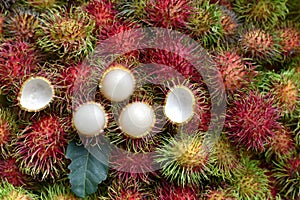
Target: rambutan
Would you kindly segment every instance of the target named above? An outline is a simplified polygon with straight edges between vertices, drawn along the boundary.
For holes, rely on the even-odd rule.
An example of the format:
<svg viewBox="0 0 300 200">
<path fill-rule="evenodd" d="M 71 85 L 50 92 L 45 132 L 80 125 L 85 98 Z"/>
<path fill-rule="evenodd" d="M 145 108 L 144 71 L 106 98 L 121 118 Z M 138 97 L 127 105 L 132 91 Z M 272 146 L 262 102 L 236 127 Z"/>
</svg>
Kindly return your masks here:
<svg viewBox="0 0 300 200">
<path fill-rule="evenodd" d="M 299 154 L 294 156 L 293 156 L 289 159 L 285 160 L 281 160 L 275 163 L 275 167 L 273 171 L 274 172 L 274 176 L 276 179 L 277 186 L 280 188 L 280 193 L 285 197 L 289 199 L 299 199 L 300 197 L 300 180 L 299 182 L 300 176 L 300 158 Z"/>
<path fill-rule="evenodd" d="M 23 130 L 17 138 L 16 147 L 16 153 L 17 161 L 20 162 L 20 170 L 25 173 L 31 175 L 31 176 L 40 180 L 53 180 L 56 178 L 60 177 L 66 168 L 65 151 L 68 141 L 68 137 L 66 132 L 68 128 L 65 124 L 66 123 L 64 119 L 52 114 L 50 115 L 44 115 L 36 119 Z"/>
<path fill-rule="evenodd" d="M 39 21 L 37 13 L 35 13 L 29 10 L 19 9 L 14 9 L 14 11 L 9 15 L 7 17 L 5 21 L 5 28 L 4 26 L 5 34 L 4 32 L 5 37 L 12 38 L 22 41 L 31 42 L 35 42 L 37 38 L 36 34 L 38 25 L 39 25 L 40 21 Z"/>
<path fill-rule="evenodd" d="M 288 157 L 295 151 L 295 147 L 292 133 L 291 132 L 288 128 L 282 125 L 281 127 L 276 130 L 275 129 L 275 133 L 272 138 L 271 136 L 270 143 L 267 148 L 266 155 L 266 156 L 268 160 L 272 160 L 272 159 L 274 155 L 277 160 L 280 159 L 282 159 Z"/>
<path fill-rule="evenodd" d="M 205 200 L 236 200 L 236 199 L 232 193 L 232 191 L 231 190 L 226 188 L 224 189 L 220 187 L 220 188 L 215 189 L 211 188 L 207 189 L 206 190 L 203 195 Z"/>
<path fill-rule="evenodd" d="M 227 50 L 229 51 L 224 51 L 216 54 L 213 58 L 216 64 L 216 66 L 219 70 L 222 76 L 224 85 L 227 92 L 229 93 L 233 93 L 241 89 L 249 84 L 252 77 L 255 75 L 254 66 L 251 62 L 251 59 L 244 58 L 237 53 L 237 51 L 233 50 Z"/>
<path fill-rule="evenodd" d="M 156 194 L 158 199 L 165 200 L 195 200 L 199 199 L 199 189 L 195 187 L 191 187 L 187 186 L 183 187 L 171 184 L 172 183 L 165 182 L 160 183 L 162 184 L 157 185 L 156 190 Z"/>
<path fill-rule="evenodd" d="M 15 121 L 16 120 L 15 118 L 9 109 L 1 108 L 0 109 L 0 149 L 2 156 L 6 157 L 9 154 L 11 146 L 12 146 L 12 141 L 15 136 L 17 128 L 17 125 Z"/>
<path fill-rule="evenodd" d="M 259 167 L 259 161 L 255 160 L 251 160 L 248 156 L 242 156 L 241 158 L 241 162 L 243 166 L 243 170 L 236 174 L 233 180 L 232 186 L 230 188 L 233 192 L 233 196 L 238 199 L 248 199 L 246 200 L 255 199 L 269 199 L 271 198 L 271 194 L 268 176 L 266 174 L 268 171 L 264 169 Z"/>
<path fill-rule="evenodd" d="M 262 63 L 267 63 L 271 64 L 275 61 L 276 61 L 280 60 L 281 56 L 280 55 L 280 49 L 279 40 L 277 36 L 268 31 L 262 29 L 256 28 L 250 28 L 242 33 L 240 37 L 240 43 L 243 54 L 247 57 L 253 58 L 254 60 L 259 62 Z"/>
<path fill-rule="evenodd" d="M 70 186 L 68 185 L 66 186 L 65 184 L 61 183 L 57 183 L 53 185 L 49 185 L 43 188 L 42 190 L 40 199 L 43 200 L 79 200 L 79 198 L 74 195 L 70 190 Z"/>
<path fill-rule="evenodd" d="M 218 140 L 214 145 L 214 150 L 212 155 L 210 156 L 214 157 L 213 168 L 213 175 L 219 177 L 220 177 L 224 180 L 231 180 L 234 176 L 236 172 L 236 171 L 241 170 L 242 166 L 240 161 L 239 160 L 237 150 L 232 147 L 229 141 L 225 135 L 221 135 L 221 136 Z"/>
<path fill-rule="evenodd" d="M 2 181 L 6 181 L 14 186 L 26 186 L 30 185 L 30 177 L 27 175 L 21 172 L 21 171 L 19 168 L 19 164 L 14 157 L 8 157 L 4 159 L 0 159 L 0 178 Z"/>
<path fill-rule="evenodd" d="M 25 42 L 16 41 L 8 40 L 0 45 L 0 77 L 1 89 L 4 94 L 8 94 L 10 92 L 16 87 L 20 87 L 19 83 L 21 79 L 26 78 L 29 74 L 34 72 L 37 68 L 37 64 L 39 60 L 37 53 L 31 45 Z"/>
<path fill-rule="evenodd" d="M 202 181 L 208 178 L 209 173 L 210 175 L 211 163 L 212 162 L 209 147 L 204 142 L 204 137 L 203 133 L 199 132 L 195 132 L 194 134 L 186 134 L 182 132 L 173 137 L 166 139 L 157 149 L 157 154 L 155 157 L 156 162 L 160 164 L 161 168 L 161 172 L 164 177 L 178 185 L 183 186 L 201 185 Z"/>
<path fill-rule="evenodd" d="M 61 2 L 58 0 L 28 0 L 24 1 L 29 5 L 36 9 L 40 10 L 44 10 L 52 8 L 56 5 L 57 5 Z"/>
<path fill-rule="evenodd" d="M 92 0 L 92 1 L 87 4 L 86 7 L 87 12 L 92 16 L 96 23 L 97 32 L 100 33 L 100 32 L 103 27 L 107 27 L 112 25 L 114 23 L 116 16 L 117 12 L 114 8 L 114 6 L 111 2 L 107 1 Z"/>
<path fill-rule="evenodd" d="M 126 1 L 122 2 L 120 6 L 119 5 L 120 10 L 118 14 L 120 17 L 126 21 L 136 22 L 137 23 L 141 24 L 146 23 L 145 21 L 147 18 L 146 7 L 149 3 L 149 0 L 134 0 L 130 1 Z"/>
<path fill-rule="evenodd" d="M 286 1 L 278 0 L 268 1 L 270 0 L 238 0 L 233 3 L 235 4 L 234 5 L 233 10 L 240 15 L 240 19 L 241 18 L 247 23 L 252 22 L 256 24 L 254 25 L 262 26 L 266 28 L 271 28 L 280 23 L 281 20 L 285 19 L 286 15 L 288 12 L 287 6 L 286 5 Z"/>
<path fill-rule="evenodd" d="M 187 22 L 190 14 L 193 12 L 193 8 L 190 1 L 186 0 L 149 0 L 146 5 L 145 8 L 146 14 L 146 18 L 145 20 L 150 26 L 168 28 L 181 29 L 185 28 Z"/>
<path fill-rule="evenodd" d="M 209 48 L 212 44 L 216 43 L 223 35 L 222 23 L 221 22 L 222 12 L 219 6 L 215 4 L 210 4 L 208 0 L 203 0 L 205 1 L 197 1 L 194 6 L 194 10 L 193 11 L 188 18 L 187 23 L 187 30 L 190 32 L 191 36 L 200 41 L 205 48 Z"/>
<path fill-rule="evenodd" d="M 236 144 L 243 146 L 247 149 L 251 149 L 260 152 L 264 151 L 266 146 L 270 141 L 270 137 L 273 137 L 275 129 L 278 128 L 279 124 L 278 120 L 280 116 L 278 108 L 274 106 L 274 100 L 267 96 L 264 96 L 258 92 L 250 91 L 248 94 L 244 93 L 242 94 L 236 99 L 228 110 L 227 117 L 225 125 L 227 129 L 229 138 Z"/>
<path fill-rule="evenodd" d="M 146 185 L 142 183 L 138 182 L 131 178 L 126 180 L 125 181 L 121 179 L 114 179 L 108 189 L 108 195 L 110 199 L 119 200 L 132 200 L 155 199 L 155 197 L 149 186 Z"/>
<path fill-rule="evenodd" d="M 64 61 L 79 61 L 84 59 L 94 48 L 94 44 L 95 38 L 93 34 L 95 23 L 88 15 L 87 13 L 80 8 L 71 7 L 68 11 L 65 7 L 58 7 L 58 8 L 49 10 L 45 13 L 41 14 L 41 23 L 38 28 L 37 35 L 39 38 L 37 42 L 39 45 L 48 55 L 57 56 Z"/>
<path fill-rule="evenodd" d="M 0 186 L 0 198 L 3 200 L 31 200 L 38 199 L 38 195 L 34 194 L 29 191 L 24 189 L 21 187 L 15 187 L 12 185 L 6 182 L 2 182 Z"/>
<path fill-rule="evenodd" d="M 295 26 L 289 25 L 291 26 L 286 26 L 276 30 L 276 32 L 280 40 L 279 45 L 280 43 L 281 47 L 284 57 L 290 57 L 300 55 L 300 32 Z"/>
<path fill-rule="evenodd" d="M 16 2 L 16 0 L 1 0 L 0 3 L 0 12 L 4 12 L 10 9 Z"/>
<path fill-rule="evenodd" d="M 222 27 L 223 31 L 223 41 L 225 41 L 225 43 L 231 43 L 235 42 L 238 31 L 238 29 L 240 25 L 236 15 L 233 11 L 223 8 L 221 8 L 222 13 L 221 20 Z M 222 45 L 222 42 L 218 42 L 221 43 L 217 45 Z"/>
</svg>

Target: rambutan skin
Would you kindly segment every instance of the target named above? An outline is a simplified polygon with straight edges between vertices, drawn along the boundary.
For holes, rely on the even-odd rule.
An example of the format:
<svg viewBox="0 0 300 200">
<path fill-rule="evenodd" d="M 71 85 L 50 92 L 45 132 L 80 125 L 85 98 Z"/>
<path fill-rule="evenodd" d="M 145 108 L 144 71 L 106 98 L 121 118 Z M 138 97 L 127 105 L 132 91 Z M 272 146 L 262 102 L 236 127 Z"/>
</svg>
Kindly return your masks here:
<svg viewBox="0 0 300 200">
<path fill-rule="evenodd" d="M 9 153 L 12 147 L 13 143 L 13 139 L 15 138 L 17 129 L 17 125 L 15 121 L 16 119 L 9 109 L 1 108 L 0 106 L 0 151 L 2 155 L 2 157 L 5 157 L 10 154 L 11 153 Z"/>
<path fill-rule="evenodd" d="M 26 174 L 28 174 L 37 179 L 42 180 L 54 180 L 60 176 L 65 170 L 66 159 L 65 158 L 65 149 L 68 143 L 67 128 L 65 125 L 64 119 L 60 119 L 58 116 L 52 115 L 44 115 L 35 120 L 32 124 L 27 126 L 17 138 L 16 147 L 16 153 L 17 161 L 20 162 L 20 169 Z"/>
<path fill-rule="evenodd" d="M 233 102 L 232 106 L 228 109 L 226 122 L 225 125 L 229 138 L 233 140 L 234 143 L 243 146 L 249 150 L 254 150 L 258 152 L 261 152 L 265 150 L 265 145 L 269 144 L 269 139 L 275 134 L 274 131 L 279 125 L 278 118 L 279 120 L 280 115 L 277 108 L 273 105 L 275 103 L 272 99 L 251 90 L 248 94 L 244 93 L 237 99 Z"/>
</svg>

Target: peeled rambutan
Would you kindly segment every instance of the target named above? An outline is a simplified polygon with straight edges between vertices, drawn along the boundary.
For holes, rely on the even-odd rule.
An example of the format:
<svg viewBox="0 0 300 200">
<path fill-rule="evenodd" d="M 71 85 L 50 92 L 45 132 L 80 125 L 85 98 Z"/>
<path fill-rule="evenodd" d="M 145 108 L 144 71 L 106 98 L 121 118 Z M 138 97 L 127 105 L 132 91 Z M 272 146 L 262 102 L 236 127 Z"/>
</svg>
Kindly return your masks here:
<svg viewBox="0 0 300 200">
<path fill-rule="evenodd" d="M 9 109 L 1 108 L 0 109 L 0 150 L 3 157 L 7 156 L 9 154 L 11 146 L 12 146 L 12 141 L 15 136 L 17 128 L 16 122 L 15 121 L 16 119 L 15 118 Z"/>
<path fill-rule="evenodd" d="M 17 83 L 17 87 L 21 87 L 18 84 L 20 80 L 36 70 L 38 61 L 38 54 L 31 45 L 25 42 L 8 40 L 0 45 L 0 82 L 2 86 L 2 92 L 7 95 L 15 86 Z"/>
<path fill-rule="evenodd" d="M 51 115 L 43 115 L 34 120 L 32 124 L 28 125 L 17 138 L 16 147 L 16 154 L 17 160 L 20 164 L 20 170 L 29 175 L 40 180 L 53 180 L 63 174 L 64 171 L 66 170 L 65 149 L 68 143 L 68 137 L 66 132 L 68 127 L 65 126 L 65 122 L 63 118 L 60 118 L 52 113 Z"/>
<path fill-rule="evenodd" d="M 288 128 L 282 125 L 278 129 L 274 131 L 275 133 L 271 139 L 270 138 L 270 143 L 267 147 L 266 156 L 268 160 L 272 160 L 272 158 L 281 159 L 288 157 L 295 151 L 295 147 L 292 133 L 291 132 Z"/>
<path fill-rule="evenodd" d="M 172 28 L 176 29 L 180 29 L 185 28 L 189 15 L 193 12 L 193 8 L 190 1 L 186 0 L 149 0 L 145 7 L 146 14 L 146 18 L 145 21 L 150 25 L 156 27 Z"/>
<path fill-rule="evenodd" d="M 278 120 L 280 116 L 278 108 L 274 106 L 274 102 L 273 99 L 267 96 L 264 96 L 257 92 L 251 91 L 248 93 L 243 93 L 236 99 L 228 110 L 227 117 L 225 125 L 228 132 L 229 138 L 236 144 L 243 146 L 247 149 L 251 149 L 260 152 L 264 151 L 266 146 L 270 141 L 270 137 L 274 136 L 274 132 L 276 128 L 278 128 L 279 124 Z"/>
<path fill-rule="evenodd" d="M 207 48 L 218 41 L 218 39 L 222 37 L 223 35 L 222 24 L 221 22 L 222 12 L 220 8 L 217 4 L 212 4 L 207 0 L 203 0 L 205 1 L 197 1 L 197 3 L 195 3 L 193 11 L 188 18 L 187 23 L 187 29 L 191 36 L 200 41 L 205 48 Z"/>
<path fill-rule="evenodd" d="M 156 186 L 156 194 L 158 199 L 165 200 L 195 200 L 199 199 L 199 189 L 195 187 L 191 187 L 187 186 L 183 187 L 171 184 L 171 183 L 166 182 L 162 181 L 162 183 Z"/>
<path fill-rule="evenodd" d="M 283 27 L 277 30 L 276 31 L 280 40 L 279 45 L 280 43 L 281 47 L 284 57 L 290 57 L 300 55 L 300 31 L 294 26 L 285 26 L 287 27 Z"/>
<path fill-rule="evenodd" d="M 268 175 L 266 174 L 268 171 L 264 169 L 259 167 L 259 161 L 255 160 L 251 160 L 248 156 L 243 156 L 241 157 L 241 161 L 243 168 L 244 169 L 238 172 L 240 173 L 236 173 L 234 179 L 232 180 L 233 182 L 230 188 L 233 192 L 232 193 L 234 198 L 241 199 L 267 199 L 271 198 L 271 188 L 269 182 Z"/>
<path fill-rule="evenodd" d="M 3 200 L 31 200 L 38 199 L 38 195 L 32 193 L 32 192 L 21 187 L 16 187 L 11 184 L 10 184 L 6 182 L 2 182 L 0 186 L 0 198 Z"/>
<path fill-rule="evenodd" d="M 278 0 L 268 1 L 270 0 L 237 0 L 236 2 L 235 0 L 233 10 L 238 13 L 243 20 L 247 23 L 251 22 L 256 24 L 254 25 L 262 26 L 266 28 L 271 28 L 280 23 L 281 20 L 285 19 L 286 15 L 288 12 L 287 6 L 286 5 L 286 1 Z"/>
<path fill-rule="evenodd" d="M 30 42 L 34 42 L 37 38 L 36 34 L 37 28 L 40 22 L 37 14 L 29 10 L 19 9 L 14 9 L 10 15 L 8 15 L 5 21 L 4 33 L 5 37 L 12 38 L 22 41 Z"/>
<path fill-rule="evenodd" d="M 6 181 L 14 186 L 26 186 L 30 185 L 30 177 L 27 175 L 21 172 L 21 171 L 19 168 L 19 164 L 14 157 L 8 157 L 4 159 L 0 159 L 0 178 L 2 181 Z"/>
<path fill-rule="evenodd" d="M 277 61 L 281 58 L 280 53 L 280 47 L 278 37 L 270 32 L 262 29 L 256 28 L 250 28 L 250 29 L 243 32 L 240 37 L 240 41 L 241 48 L 245 56 L 248 57 L 252 58 L 256 61 L 257 61 L 261 63 L 267 63 L 271 64 L 275 61 Z"/>
<path fill-rule="evenodd" d="M 125 181 L 121 179 L 114 179 L 111 184 L 108 188 L 108 195 L 110 199 L 119 200 L 136 200 L 151 199 L 155 199 L 155 197 L 149 186 L 146 185 L 142 183 L 138 182 L 133 179 L 130 178 L 126 180 Z"/>
<path fill-rule="evenodd" d="M 188 134 L 181 132 L 174 137 L 166 139 L 157 149 L 157 154 L 155 157 L 156 162 L 160 164 L 161 168 L 160 170 L 163 177 L 172 182 L 178 185 L 183 186 L 201 185 L 202 181 L 208 178 L 208 174 L 210 174 L 211 164 L 211 154 L 208 145 L 204 143 L 204 137 L 203 133 L 199 132 L 195 132 L 194 134 Z"/>
<path fill-rule="evenodd" d="M 281 195 L 289 199 L 299 199 L 300 197 L 300 180 L 299 182 L 300 176 L 300 158 L 299 154 L 294 156 L 293 156 L 289 159 L 277 161 L 275 164 L 276 165 L 273 171 L 274 172 L 274 176 L 276 180 L 277 185 L 279 188 Z"/>
<path fill-rule="evenodd" d="M 114 4 L 109 1 L 103 1 L 93 0 L 86 5 L 86 9 L 89 14 L 92 15 L 96 23 L 97 32 L 99 33 L 103 27 L 107 27 L 112 25 L 114 23 L 116 16 L 117 12 L 114 8 Z"/>
<path fill-rule="evenodd" d="M 255 70 L 255 68 L 250 59 L 244 58 L 237 53 L 237 51 L 232 50 L 230 51 L 231 50 L 222 52 L 216 54 L 213 58 L 216 64 L 216 66 L 219 70 L 222 76 L 224 85 L 227 92 L 229 93 L 233 93 L 241 89 L 249 84 L 251 79 L 255 74 L 254 68 Z"/>
<path fill-rule="evenodd" d="M 79 61 L 84 59 L 94 48 L 94 44 L 95 38 L 93 34 L 95 23 L 88 15 L 85 11 L 78 7 L 72 7 L 68 10 L 64 7 L 57 7 L 59 8 L 52 9 L 45 13 L 41 14 L 41 23 L 38 28 L 37 35 L 39 38 L 37 42 L 42 50 L 51 55 L 55 58 L 58 56 L 58 58 L 65 62 L 72 61 Z"/>
</svg>

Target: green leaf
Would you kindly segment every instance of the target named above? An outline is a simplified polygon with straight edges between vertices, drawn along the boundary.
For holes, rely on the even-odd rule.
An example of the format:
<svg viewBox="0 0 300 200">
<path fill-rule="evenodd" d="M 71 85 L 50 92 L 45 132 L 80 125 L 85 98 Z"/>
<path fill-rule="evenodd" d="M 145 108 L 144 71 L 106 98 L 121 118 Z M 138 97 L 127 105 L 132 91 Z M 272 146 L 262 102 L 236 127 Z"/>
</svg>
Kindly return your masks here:
<svg viewBox="0 0 300 200">
<path fill-rule="evenodd" d="M 69 175 L 69 179 L 72 186 L 71 189 L 76 195 L 82 198 L 86 197 L 88 195 L 92 194 L 97 191 L 98 185 L 107 178 L 108 170 L 108 165 L 106 165 L 101 162 L 94 156 L 82 145 L 78 145 L 73 141 L 71 141 L 68 146 L 67 149 L 66 157 L 72 161 L 68 167 L 71 171 Z M 107 161 L 109 156 L 106 156 Z"/>
</svg>

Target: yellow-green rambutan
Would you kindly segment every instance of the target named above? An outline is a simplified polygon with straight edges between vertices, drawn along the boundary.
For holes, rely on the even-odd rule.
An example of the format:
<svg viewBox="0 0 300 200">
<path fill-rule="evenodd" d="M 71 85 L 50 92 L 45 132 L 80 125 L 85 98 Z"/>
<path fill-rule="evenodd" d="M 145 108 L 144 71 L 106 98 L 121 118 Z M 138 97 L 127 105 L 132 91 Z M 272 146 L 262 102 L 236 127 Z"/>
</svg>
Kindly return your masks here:
<svg viewBox="0 0 300 200">
<path fill-rule="evenodd" d="M 288 10 L 286 4 L 287 0 L 271 0 L 273 1 L 267 0 L 238 0 L 234 2 L 233 7 L 234 5 L 233 10 L 237 13 L 239 14 L 240 18 L 244 20 L 246 24 L 247 23 L 251 22 L 258 26 L 262 26 L 266 28 L 271 28 L 278 24 L 280 24 L 282 20 L 284 20 L 288 12 Z"/>
<path fill-rule="evenodd" d="M 204 134 L 198 131 L 192 134 L 188 134 L 183 132 L 178 133 L 175 137 L 169 138 L 164 141 L 157 149 L 157 154 L 155 157 L 156 162 L 160 164 L 161 168 L 160 170 L 163 177 L 172 182 L 178 185 L 183 186 L 188 186 L 196 185 L 200 186 L 204 180 L 208 179 L 208 175 L 211 173 L 211 169 L 212 159 L 210 150 L 208 144 L 204 144 Z"/>
<path fill-rule="evenodd" d="M 36 200 L 38 199 L 38 195 L 34 194 L 29 191 L 24 189 L 25 188 L 19 187 L 15 187 L 12 185 L 6 182 L 4 182 L 0 184 L 0 198 L 3 200 Z"/>
<path fill-rule="evenodd" d="M 45 13 L 41 14 L 41 23 L 38 28 L 37 35 L 39 38 L 37 42 L 42 50 L 44 50 L 50 56 L 57 57 L 63 62 L 74 61 L 79 61 L 84 59 L 94 48 L 95 38 L 93 34 L 95 24 L 94 20 L 89 17 L 87 12 L 79 7 L 71 7 L 69 10 L 65 7 L 57 7 L 59 8 L 52 9 Z"/>
<path fill-rule="evenodd" d="M 20 9 L 22 8 L 17 8 L 12 11 L 7 17 L 6 15 L 4 30 L 4 36 L 8 38 L 11 38 L 16 39 L 20 41 L 31 42 L 35 42 L 37 38 L 37 34 L 36 36 L 38 26 L 40 22 L 38 16 L 38 14 L 30 10 Z"/>
<path fill-rule="evenodd" d="M 246 200 L 259 199 L 267 199 L 271 198 L 271 193 L 268 176 L 266 174 L 268 171 L 260 167 L 259 166 L 259 161 L 255 160 L 251 160 L 248 156 L 243 156 L 241 157 L 241 161 L 243 168 L 243 170 L 241 170 L 237 173 L 236 173 L 231 185 L 230 189 L 234 198 Z"/>
<path fill-rule="evenodd" d="M 231 190 L 227 188 L 224 189 L 220 187 L 218 188 L 210 188 L 206 189 L 203 193 L 203 199 L 208 200 L 235 200 L 238 199 L 234 197 Z"/>
<path fill-rule="evenodd" d="M 0 107 L 0 150 L 3 157 L 6 157 L 9 153 L 12 146 L 12 141 L 16 135 L 17 127 L 16 121 L 16 117 L 11 113 L 11 110 L 3 108 Z"/>
<path fill-rule="evenodd" d="M 41 195 L 40 198 L 42 200 L 78 200 L 81 199 L 77 197 L 71 192 L 69 184 L 65 185 L 65 183 L 56 183 L 53 185 L 48 185 L 42 189 Z"/>
<path fill-rule="evenodd" d="M 23 0 L 26 4 L 34 8 L 35 9 L 42 11 L 47 9 L 52 8 L 57 5 L 61 4 L 61 1 L 57 0 Z"/>
</svg>

